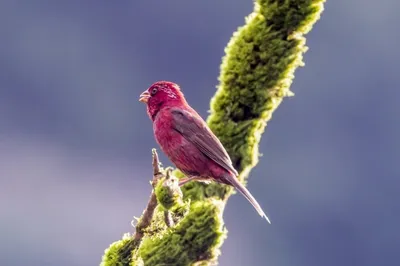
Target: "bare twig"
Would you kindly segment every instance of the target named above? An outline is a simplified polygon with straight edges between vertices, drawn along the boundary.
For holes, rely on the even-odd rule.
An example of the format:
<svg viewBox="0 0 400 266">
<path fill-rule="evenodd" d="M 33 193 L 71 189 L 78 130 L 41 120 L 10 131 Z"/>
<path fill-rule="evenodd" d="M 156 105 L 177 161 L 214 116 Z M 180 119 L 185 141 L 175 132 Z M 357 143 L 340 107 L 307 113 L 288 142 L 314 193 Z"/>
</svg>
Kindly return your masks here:
<svg viewBox="0 0 400 266">
<path fill-rule="evenodd" d="M 144 235 L 144 230 L 149 226 L 151 222 L 153 217 L 154 211 L 157 205 L 157 200 L 156 196 L 154 192 L 154 189 L 158 181 L 162 176 L 162 174 L 160 170 L 158 155 L 155 148 L 152 151 L 153 180 L 151 181 L 152 187 L 153 185 L 153 190 L 148 203 L 146 207 L 140 220 L 136 226 L 136 231 L 134 237 L 134 239 L 137 244 L 140 243 L 140 242 Z"/>
<path fill-rule="evenodd" d="M 152 158 L 153 174 L 153 180 L 154 178 L 154 177 L 161 174 L 160 169 L 160 165 L 157 152 L 156 149 L 153 148 L 152 151 Z M 154 188 L 154 185 L 153 186 Z"/>
</svg>

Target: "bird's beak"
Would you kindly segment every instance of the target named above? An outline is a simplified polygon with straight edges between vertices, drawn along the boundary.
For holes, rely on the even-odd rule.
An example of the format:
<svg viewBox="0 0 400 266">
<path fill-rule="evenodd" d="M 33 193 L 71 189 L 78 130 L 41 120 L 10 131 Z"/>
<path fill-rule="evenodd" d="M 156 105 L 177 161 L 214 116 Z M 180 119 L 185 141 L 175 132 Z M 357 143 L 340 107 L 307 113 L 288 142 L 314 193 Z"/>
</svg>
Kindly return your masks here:
<svg viewBox="0 0 400 266">
<path fill-rule="evenodd" d="M 145 92 L 141 93 L 139 100 L 140 102 L 147 103 L 149 98 L 150 98 L 150 93 L 147 91 L 143 91 Z"/>
</svg>

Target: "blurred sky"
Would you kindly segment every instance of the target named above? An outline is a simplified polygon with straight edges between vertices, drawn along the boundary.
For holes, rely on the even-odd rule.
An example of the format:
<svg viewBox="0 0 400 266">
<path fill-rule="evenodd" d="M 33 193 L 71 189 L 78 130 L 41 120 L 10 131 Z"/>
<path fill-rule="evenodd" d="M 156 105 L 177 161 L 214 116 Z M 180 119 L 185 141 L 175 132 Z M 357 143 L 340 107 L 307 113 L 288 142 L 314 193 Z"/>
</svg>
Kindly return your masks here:
<svg viewBox="0 0 400 266">
<path fill-rule="evenodd" d="M 151 165 L 151 148 L 157 147 L 144 106 L 138 102 L 138 95 L 154 81 L 166 79 L 180 84 L 189 102 L 203 117 L 207 116 L 210 98 L 214 93 L 224 48 L 234 31 L 252 10 L 252 1 L 213 0 L 195 1 L 99 1 L 34 1 L 1 0 L 0 6 L 0 257 L 2 266 L 79 266 L 98 265 L 105 248 L 131 230 L 130 221 L 141 214 L 150 193 Z M 399 265 L 400 225 L 400 141 L 399 43 L 400 3 L 394 0 L 379 1 L 367 0 L 327 1 L 325 13 L 308 36 L 307 44 L 310 48 L 305 57 L 306 66 L 298 70 L 292 88 L 297 96 L 285 100 L 274 115 L 263 138 L 260 149 L 263 154 L 257 167 L 251 174 L 249 188 L 270 216 L 272 226 L 261 219 L 243 197 L 236 195 L 229 201 L 225 214 L 229 235 L 222 249 L 219 265 L 228 266 L 247 265 L 302 266 Z M 165 165 L 171 164 L 162 156 Z"/>
</svg>

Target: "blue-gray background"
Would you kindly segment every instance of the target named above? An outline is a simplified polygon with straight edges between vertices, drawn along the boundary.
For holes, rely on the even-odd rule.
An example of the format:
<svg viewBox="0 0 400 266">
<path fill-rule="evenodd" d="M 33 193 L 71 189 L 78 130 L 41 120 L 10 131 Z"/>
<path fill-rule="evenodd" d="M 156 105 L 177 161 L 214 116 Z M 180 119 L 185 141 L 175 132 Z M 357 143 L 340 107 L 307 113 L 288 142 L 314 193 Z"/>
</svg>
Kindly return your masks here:
<svg viewBox="0 0 400 266">
<path fill-rule="evenodd" d="M 252 1 L 161 1 L 22 1 L 2 0 L 0 7 L 0 264 L 6 266 L 38 265 L 79 266 L 98 265 L 105 248 L 125 232 L 132 231 L 130 224 L 133 215 L 139 216 L 147 201 L 150 190 L 151 169 L 150 164 L 151 148 L 156 146 L 144 105 L 137 101 L 139 94 L 156 80 L 167 79 L 179 83 L 191 104 L 206 118 L 210 97 L 214 94 L 223 50 L 233 31 L 244 22 L 243 17 L 252 11 Z M 271 217 L 273 226 L 267 225 L 244 199 L 237 195 L 230 199 L 225 215 L 229 236 L 222 249 L 220 265 L 328 266 L 333 265 L 399 265 L 400 232 L 399 159 L 400 155 L 399 90 L 399 1 L 354 0 L 350 1 L 328 1 L 324 14 L 308 37 L 309 50 L 305 56 L 306 66 L 298 70 L 292 88 L 297 97 L 287 99 L 278 109 L 264 134 L 260 149 L 263 155 L 257 168 L 252 172 L 249 187 Z M 164 164 L 171 164 L 162 156 Z"/>
</svg>

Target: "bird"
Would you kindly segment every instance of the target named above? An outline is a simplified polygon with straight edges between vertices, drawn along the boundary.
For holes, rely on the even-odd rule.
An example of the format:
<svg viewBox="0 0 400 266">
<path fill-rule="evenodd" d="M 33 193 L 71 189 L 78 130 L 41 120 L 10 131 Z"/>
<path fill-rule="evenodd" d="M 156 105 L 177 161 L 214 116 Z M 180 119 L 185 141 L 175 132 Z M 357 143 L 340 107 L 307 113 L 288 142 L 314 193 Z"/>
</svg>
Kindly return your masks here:
<svg viewBox="0 0 400 266">
<path fill-rule="evenodd" d="M 170 81 L 158 81 L 153 84 L 139 96 L 139 101 L 147 104 L 147 113 L 153 124 L 153 128 L 155 139 L 163 152 L 178 169 L 185 174 L 186 178 L 182 178 L 178 184 L 181 186 L 190 181 L 210 182 L 213 181 L 232 186 L 242 194 L 252 205 L 261 217 L 265 218 L 269 224 L 271 222 L 263 210 L 260 205 L 244 185 L 238 179 L 238 172 L 234 167 L 229 155 L 221 142 L 211 130 L 202 118 L 188 103 L 185 98 L 183 93 L 178 84 Z"/>
</svg>

